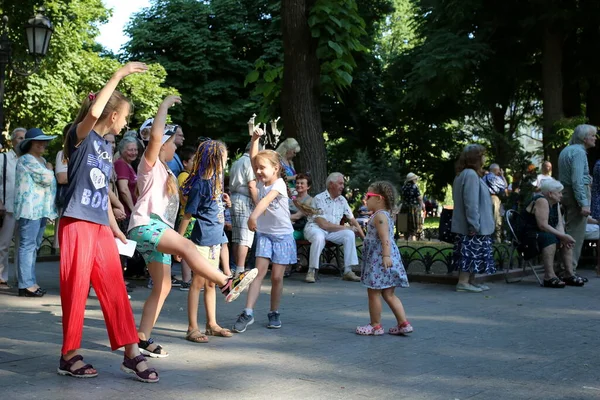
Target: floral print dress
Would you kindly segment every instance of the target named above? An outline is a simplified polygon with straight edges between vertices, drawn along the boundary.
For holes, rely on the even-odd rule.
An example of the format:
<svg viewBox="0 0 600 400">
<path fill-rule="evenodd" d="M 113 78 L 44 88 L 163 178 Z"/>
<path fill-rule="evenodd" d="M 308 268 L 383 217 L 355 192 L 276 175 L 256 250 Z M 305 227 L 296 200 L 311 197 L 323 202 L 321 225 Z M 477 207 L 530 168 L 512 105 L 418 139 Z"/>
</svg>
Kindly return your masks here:
<svg viewBox="0 0 600 400">
<path fill-rule="evenodd" d="M 408 287 L 409 285 L 406 272 L 402 262 L 399 250 L 393 238 L 394 223 L 388 211 L 381 210 L 374 213 L 369 220 L 367 233 L 363 243 L 362 261 L 361 270 L 361 281 L 366 288 L 375 289 L 384 289 L 394 287 Z M 384 214 L 388 221 L 389 238 L 391 250 L 390 254 L 393 265 L 389 268 L 384 268 L 382 253 L 383 252 L 382 243 L 379 237 L 374 221 L 375 216 L 381 213 Z"/>
</svg>

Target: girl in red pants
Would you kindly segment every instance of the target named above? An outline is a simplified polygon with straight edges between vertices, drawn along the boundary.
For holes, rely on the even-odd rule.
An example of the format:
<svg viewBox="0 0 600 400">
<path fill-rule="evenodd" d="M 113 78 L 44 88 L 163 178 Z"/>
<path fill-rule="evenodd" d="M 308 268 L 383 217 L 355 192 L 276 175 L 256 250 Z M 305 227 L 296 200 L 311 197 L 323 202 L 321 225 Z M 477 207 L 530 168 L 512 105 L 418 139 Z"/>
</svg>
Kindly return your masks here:
<svg viewBox="0 0 600 400">
<path fill-rule="evenodd" d="M 90 282 L 95 289 L 104 315 L 112 351 L 125 346 L 124 360 L 121 367 L 123 371 L 134 374 L 138 380 L 149 383 L 159 381 L 158 373 L 152 368 L 148 368 L 144 356 L 139 353 L 137 330 L 122 275 L 120 259 L 114 237 L 126 243 L 125 235 L 119 230 L 111 208 L 108 193 L 108 185 L 112 169 L 112 147 L 103 137 L 108 134 L 116 135 L 125 127 L 131 108 L 130 101 L 115 89 L 120 80 L 131 74 L 144 72 L 147 68 L 145 64 L 133 62 L 126 65 L 117 71 L 98 94 L 90 94 L 84 101 L 80 112 L 65 139 L 64 156 L 68 161 L 68 185 L 64 199 L 65 209 L 60 221 L 59 234 L 61 246 L 60 271 L 60 290 L 63 318 L 63 343 L 58 374 L 82 378 L 97 377 L 97 371 L 90 365 L 85 363 L 78 353 L 82 335 L 85 307 Z"/>
</svg>

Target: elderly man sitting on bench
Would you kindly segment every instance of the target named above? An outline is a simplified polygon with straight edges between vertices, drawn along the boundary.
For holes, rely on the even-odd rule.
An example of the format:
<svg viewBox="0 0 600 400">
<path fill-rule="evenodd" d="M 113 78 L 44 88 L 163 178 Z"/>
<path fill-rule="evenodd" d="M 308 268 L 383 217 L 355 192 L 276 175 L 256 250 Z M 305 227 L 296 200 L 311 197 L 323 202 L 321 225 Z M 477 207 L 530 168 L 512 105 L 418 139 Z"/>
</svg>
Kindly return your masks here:
<svg viewBox="0 0 600 400">
<path fill-rule="evenodd" d="M 319 268 L 320 255 L 324 248 L 327 241 L 344 246 L 344 280 L 357 282 L 361 280 L 352 270 L 352 266 L 357 265 L 358 261 L 355 240 L 356 235 L 364 239 L 364 233 L 354 216 L 345 198 L 342 194 L 344 189 L 344 178 L 342 174 L 337 172 L 329 175 L 326 181 L 327 190 L 315 196 L 312 202 L 312 207 L 321 211 L 319 215 L 310 217 L 304 231 L 305 238 L 311 242 L 309 261 L 309 269 L 305 281 L 309 283 L 315 283 L 315 273 Z M 340 225 L 343 215 L 349 220 L 351 226 Z"/>
</svg>

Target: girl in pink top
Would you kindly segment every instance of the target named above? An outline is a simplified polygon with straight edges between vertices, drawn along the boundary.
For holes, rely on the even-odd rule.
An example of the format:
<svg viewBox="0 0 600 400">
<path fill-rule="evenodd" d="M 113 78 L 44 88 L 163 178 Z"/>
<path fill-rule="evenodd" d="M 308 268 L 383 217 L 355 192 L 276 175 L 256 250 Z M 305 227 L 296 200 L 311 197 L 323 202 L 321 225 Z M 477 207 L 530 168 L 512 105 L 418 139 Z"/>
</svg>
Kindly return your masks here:
<svg viewBox="0 0 600 400">
<path fill-rule="evenodd" d="M 207 260 L 200 255 L 193 242 L 182 237 L 173 229 L 178 210 L 179 202 L 177 181 L 167 166 L 167 162 L 173 159 L 176 148 L 172 132 L 164 133 L 166 117 L 169 107 L 182 102 L 179 96 L 167 96 L 160 106 L 151 129 L 150 140 L 139 165 L 137 187 L 139 197 L 132 213 L 127 236 L 137 242 L 137 249 L 145 259 L 150 275 L 154 283 L 151 294 L 145 302 L 138 332 L 140 349 L 143 354 L 157 358 L 169 356 L 167 352 L 152 340 L 150 335 L 165 300 L 171 289 L 171 255 L 177 255 L 187 262 L 194 273 L 219 285 L 228 302 L 233 301 L 252 281 L 257 275 L 257 271 L 252 271 L 234 280 L 211 266 Z"/>
</svg>

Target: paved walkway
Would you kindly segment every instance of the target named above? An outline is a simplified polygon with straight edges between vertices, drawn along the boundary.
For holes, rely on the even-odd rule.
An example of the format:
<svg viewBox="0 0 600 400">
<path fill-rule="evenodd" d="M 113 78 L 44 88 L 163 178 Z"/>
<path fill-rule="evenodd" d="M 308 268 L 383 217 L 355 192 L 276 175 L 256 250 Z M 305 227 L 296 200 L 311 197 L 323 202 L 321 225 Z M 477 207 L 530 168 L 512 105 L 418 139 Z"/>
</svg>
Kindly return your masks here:
<svg viewBox="0 0 600 400">
<path fill-rule="evenodd" d="M 285 281 L 284 301 L 281 308 L 283 328 L 278 331 L 265 329 L 269 286 L 265 285 L 256 309 L 256 323 L 245 333 L 229 338 L 212 338 L 209 344 L 193 344 L 183 340 L 186 327 L 186 292 L 172 290 L 153 336 L 172 354 L 167 358 L 150 362 L 161 372 L 159 384 L 140 384 L 118 369 L 123 352 L 111 353 L 97 299 L 89 299 L 84 334 L 85 357 L 99 370 L 99 378 L 83 381 L 56 375 L 61 341 L 60 300 L 58 294 L 58 263 L 42 263 L 37 266 L 39 283 L 50 291 L 41 299 L 19 298 L 14 291 L 0 293 L 0 399 L 224 399 L 233 398 L 256 399 L 491 399 L 600 399 L 600 360 L 598 348 L 600 333 L 600 281 L 589 271 L 582 272 L 592 280 L 585 288 L 541 289 L 530 279 L 518 284 L 493 283 L 485 295 L 453 292 L 452 286 L 416 283 L 400 293 L 415 331 L 411 337 L 360 337 L 354 334 L 354 326 L 368 322 L 366 292 L 359 284 L 344 282 L 333 276 L 322 276 L 322 281 L 312 285 L 303 283 L 299 274 Z M 218 299 L 218 320 L 229 327 L 243 307 L 244 295 L 236 302 L 229 305 Z M 137 288 L 132 294 L 132 306 L 138 319 L 148 288 Z M 384 327 L 391 327 L 394 323 L 392 313 L 384 307 Z"/>
</svg>

